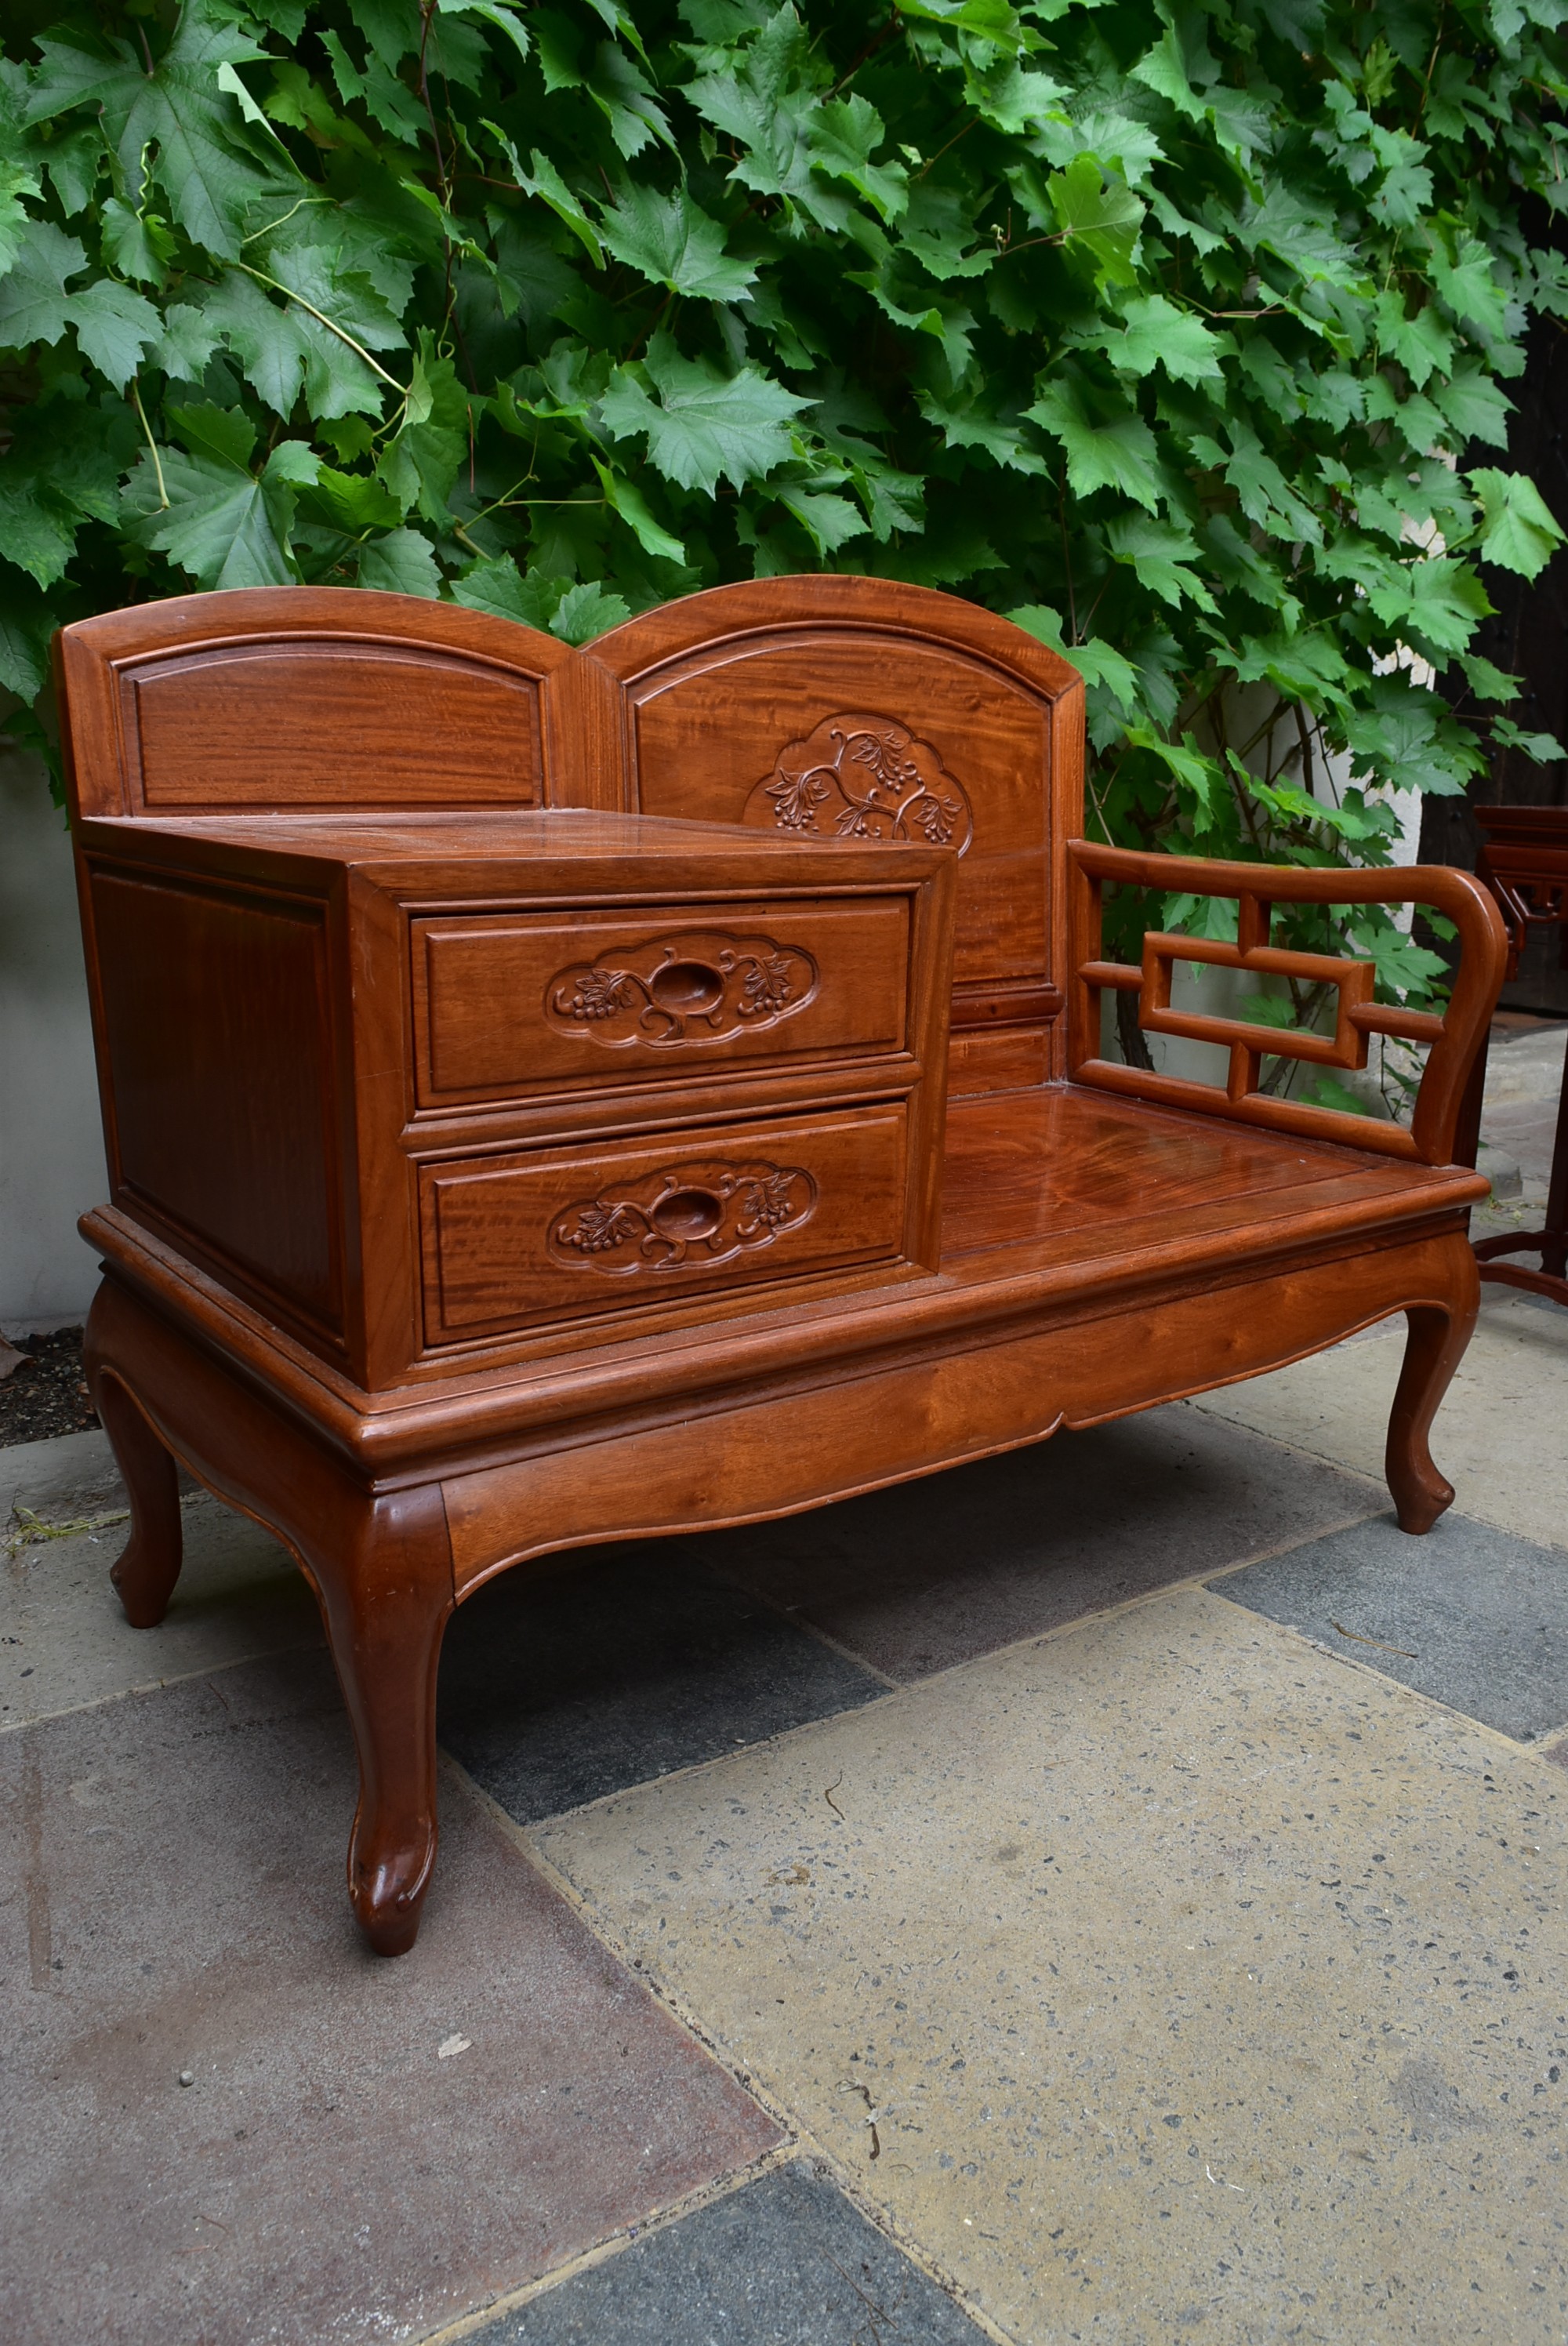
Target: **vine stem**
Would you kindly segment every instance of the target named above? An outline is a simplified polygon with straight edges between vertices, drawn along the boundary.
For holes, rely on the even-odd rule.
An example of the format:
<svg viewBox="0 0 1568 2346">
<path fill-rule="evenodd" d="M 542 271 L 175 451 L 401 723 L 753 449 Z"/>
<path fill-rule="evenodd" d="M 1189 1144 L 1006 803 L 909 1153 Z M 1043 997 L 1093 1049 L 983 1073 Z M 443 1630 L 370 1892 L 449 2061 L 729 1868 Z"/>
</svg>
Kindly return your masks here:
<svg viewBox="0 0 1568 2346">
<path fill-rule="evenodd" d="M 170 503 L 168 494 L 159 452 L 150 428 L 139 392 L 139 378 L 133 376 L 131 383 L 131 393 L 153 461 L 158 488 L 160 509 L 168 510 Z"/>
<path fill-rule="evenodd" d="M 407 397 L 406 388 L 387 370 L 382 366 L 367 349 L 331 318 L 287 285 L 241 260 L 231 263 L 265 286 L 278 291 L 309 313 L 351 349 L 386 383 L 403 398 Z"/>
</svg>

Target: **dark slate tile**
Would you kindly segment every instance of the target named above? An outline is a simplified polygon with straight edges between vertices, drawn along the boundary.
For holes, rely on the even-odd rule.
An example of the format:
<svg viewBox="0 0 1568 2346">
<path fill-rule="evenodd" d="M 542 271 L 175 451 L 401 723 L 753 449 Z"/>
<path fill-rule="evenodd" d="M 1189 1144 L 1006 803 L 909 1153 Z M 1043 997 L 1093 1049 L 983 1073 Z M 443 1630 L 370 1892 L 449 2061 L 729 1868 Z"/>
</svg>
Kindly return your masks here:
<svg viewBox="0 0 1568 2346">
<path fill-rule="evenodd" d="M 324 1655 L 295 1653 L 0 1736 L 0 2338 L 27 2346 L 114 2339 L 124 2346 L 349 2346 L 427 2335 L 705 2185 L 740 2172 L 781 2139 L 776 2126 L 603 1947 L 450 1770 L 443 1784 L 443 1852 L 416 1949 L 391 1963 L 364 1952 L 347 1912 L 342 1861 L 356 1780 L 340 1697 Z"/>
<path fill-rule="evenodd" d="M 1518 1740 L 1530 1742 L 1568 1720 L 1568 1551 L 1536 1545 L 1501 1529 L 1450 1513 L 1423 1538 L 1401 1534 L 1391 1515 L 1382 1515 L 1211 1582 L 1215 1593 L 1309 1635 L 1326 1647 L 1363 1663 Z"/>
<path fill-rule="evenodd" d="M 1177 1404 L 1112 1425 L 1071 1434 L 805 1515 L 688 1541 L 691 1551 L 778 1605 L 792 1607 L 895 1680 L 906 1681 L 1321 1529 L 1380 1504 L 1376 1486 L 1194 1408 Z"/>
<path fill-rule="evenodd" d="M 680 1545 L 656 1540 L 591 1555 L 543 1579 L 503 1576 L 476 1592 L 448 1626 L 440 1681 L 439 1734 L 446 1747 L 519 1821 L 531 1821 L 875 1698 L 886 1689 L 871 1675 L 692 1560 Z"/>
<path fill-rule="evenodd" d="M 824 2175 L 797 2162 L 646 2238 L 470 2335 L 469 2346 L 979 2346 L 983 2334 L 958 2306 L 857 2211 Z"/>
</svg>

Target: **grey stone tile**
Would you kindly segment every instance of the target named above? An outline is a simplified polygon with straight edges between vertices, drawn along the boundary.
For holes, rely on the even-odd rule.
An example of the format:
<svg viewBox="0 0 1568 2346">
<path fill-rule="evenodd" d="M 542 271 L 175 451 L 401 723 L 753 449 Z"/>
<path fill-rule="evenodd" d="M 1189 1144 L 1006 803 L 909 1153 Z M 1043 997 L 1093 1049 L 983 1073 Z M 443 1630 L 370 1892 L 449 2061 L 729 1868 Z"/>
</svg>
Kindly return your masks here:
<svg viewBox="0 0 1568 2346">
<path fill-rule="evenodd" d="M 287 1553 L 262 1528 L 202 1492 L 183 1504 L 184 1566 L 165 1620 L 151 1630 L 131 1627 L 110 1582 L 110 1569 L 129 1535 L 125 1521 L 103 1524 L 91 1502 L 93 1490 L 112 1500 L 112 1492 L 81 1480 L 77 1465 L 52 1461 L 54 1500 L 34 1511 L 55 1524 L 100 1520 L 100 1529 L 32 1538 L 15 1533 L 0 1567 L 0 1729 L 9 1729 L 63 1710 L 281 1650 L 322 1642 L 315 1598 Z M 90 1433 L 27 1447 L 56 1452 L 102 1439 Z"/>
<path fill-rule="evenodd" d="M 23 1506 L 47 1521 L 90 1518 L 127 1506 L 127 1496 L 105 1433 L 89 1429 L 75 1434 L 0 1447 L 0 1524 L 7 1523 L 15 1506 Z"/>
<path fill-rule="evenodd" d="M 471 2334 L 470 2346 L 982 2346 L 983 2333 L 952 2300 L 859 2213 L 824 2175 L 798 2161 L 680 2220 Z"/>
<path fill-rule="evenodd" d="M 593 1555 L 540 1578 L 504 1576 L 477 1591 L 449 1625 L 441 1668 L 439 1731 L 443 1744 L 514 1818 L 528 1822 L 874 1698 L 885 1690 L 870 1674 L 692 1561 L 681 1545 L 648 1541 Z"/>
<path fill-rule="evenodd" d="M 1368 1483 L 1178 1404 L 787 1519 L 690 1541 L 690 1550 L 777 1604 L 793 1608 L 895 1680 L 907 1681 L 1326 1527 L 1380 1504 Z"/>
<path fill-rule="evenodd" d="M 453 1773 L 443 1785 L 443 1851 L 418 1945 L 394 1963 L 364 1952 L 346 1910 L 342 1862 L 355 1778 L 341 1700 L 324 1655 L 301 1652 L 92 1708 L 0 1737 L 0 2331 L 8 2346 L 317 2346 L 424 2336 L 708 2184 L 739 2172 L 780 2140 L 778 2127 L 585 1928 Z"/>
<path fill-rule="evenodd" d="M 1536 1545 L 1499 1528 L 1450 1513 L 1423 1538 L 1405 1535 L 1390 1515 L 1380 1516 L 1211 1582 L 1215 1593 L 1277 1621 L 1297 1627 L 1330 1650 L 1361 1662 L 1522 1741 L 1532 1741 L 1568 1720 L 1568 1551 Z"/>
</svg>

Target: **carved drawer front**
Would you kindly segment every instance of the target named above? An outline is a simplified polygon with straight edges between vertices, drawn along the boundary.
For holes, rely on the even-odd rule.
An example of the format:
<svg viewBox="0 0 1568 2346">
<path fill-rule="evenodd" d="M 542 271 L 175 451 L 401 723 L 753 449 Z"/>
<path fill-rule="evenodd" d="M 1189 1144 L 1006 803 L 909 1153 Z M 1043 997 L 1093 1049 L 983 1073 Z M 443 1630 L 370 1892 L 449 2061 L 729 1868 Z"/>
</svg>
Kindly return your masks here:
<svg viewBox="0 0 1568 2346">
<path fill-rule="evenodd" d="M 910 956 L 910 898 L 892 894 L 836 902 L 801 901 L 421 919 L 412 925 L 420 1107 L 426 1109 L 575 1087 L 684 1077 L 759 1061 L 771 1065 L 830 1055 L 892 1053 L 903 1048 Z"/>
<path fill-rule="evenodd" d="M 421 1169 L 427 1341 L 437 1344 L 562 1320 L 578 1320 L 770 1280 L 895 1260 L 902 1252 L 906 1176 L 906 1108 L 894 1103 L 840 1112 L 707 1127 L 627 1143 L 426 1164 Z"/>
</svg>

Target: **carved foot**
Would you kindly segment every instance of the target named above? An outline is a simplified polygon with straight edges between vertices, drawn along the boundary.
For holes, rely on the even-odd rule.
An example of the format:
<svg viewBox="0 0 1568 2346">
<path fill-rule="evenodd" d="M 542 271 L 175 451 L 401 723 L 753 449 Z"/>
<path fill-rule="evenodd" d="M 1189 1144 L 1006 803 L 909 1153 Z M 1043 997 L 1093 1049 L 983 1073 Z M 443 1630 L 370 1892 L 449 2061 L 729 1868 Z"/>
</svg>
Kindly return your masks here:
<svg viewBox="0 0 1568 2346">
<path fill-rule="evenodd" d="M 398 1821 L 383 1816 L 369 1819 L 363 1799 L 356 1814 L 348 1859 L 349 1894 L 360 1928 L 372 1949 L 381 1956 L 394 1957 L 409 1951 L 416 1940 L 425 1895 L 434 1866 L 437 1841 L 432 1784 L 430 1813 L 421 1838 L 411 1846 L 397 1841 Z"/>
<path fill-rule="evenodd" d="M 90 1325 L 87 1355 L 87 1376 L 94 1401 L 129 1495 L 131 1535 L 110 1576 L 130 1624 L 141 1629 L 157 1626 L 164 1617 L 182 1566 L 182 1535 L 175 1461 L 122 1384 L 93 1354 Z"/>
<path fill-rule="evenodd" d="M 372 1949 L 385 1956 L 402 1954 L 413 1945 L 436 1855 L 435 1683 L 442 1635 L 453 1605 L 451 1557 L 440 1486 L 426 1486 L 361 1503 L 340 1549 L 324 1548 L 313 1558 L 333 1655 L 353 1729 L 360 1766 L 361 1790 L 348 1856 L 348 1891 L 357 1920 Z"/>
<path fill-rule="evenodd" d="M 1454 1499 L 1453 1488 L 1433 1464 L 1428 1443 L 1431 1423 L 1469 1341 L 1475 1319 L 1475 1305 L 1451 1312 L 1435 1306 L 1416 1306 L 1406 1312 L 1410 1336 L 1390 1416 L 1386 1454 L 1386 1474 L 1401 1530 L 1415 1535 L 1426 1534 Z"/>
</svg>

